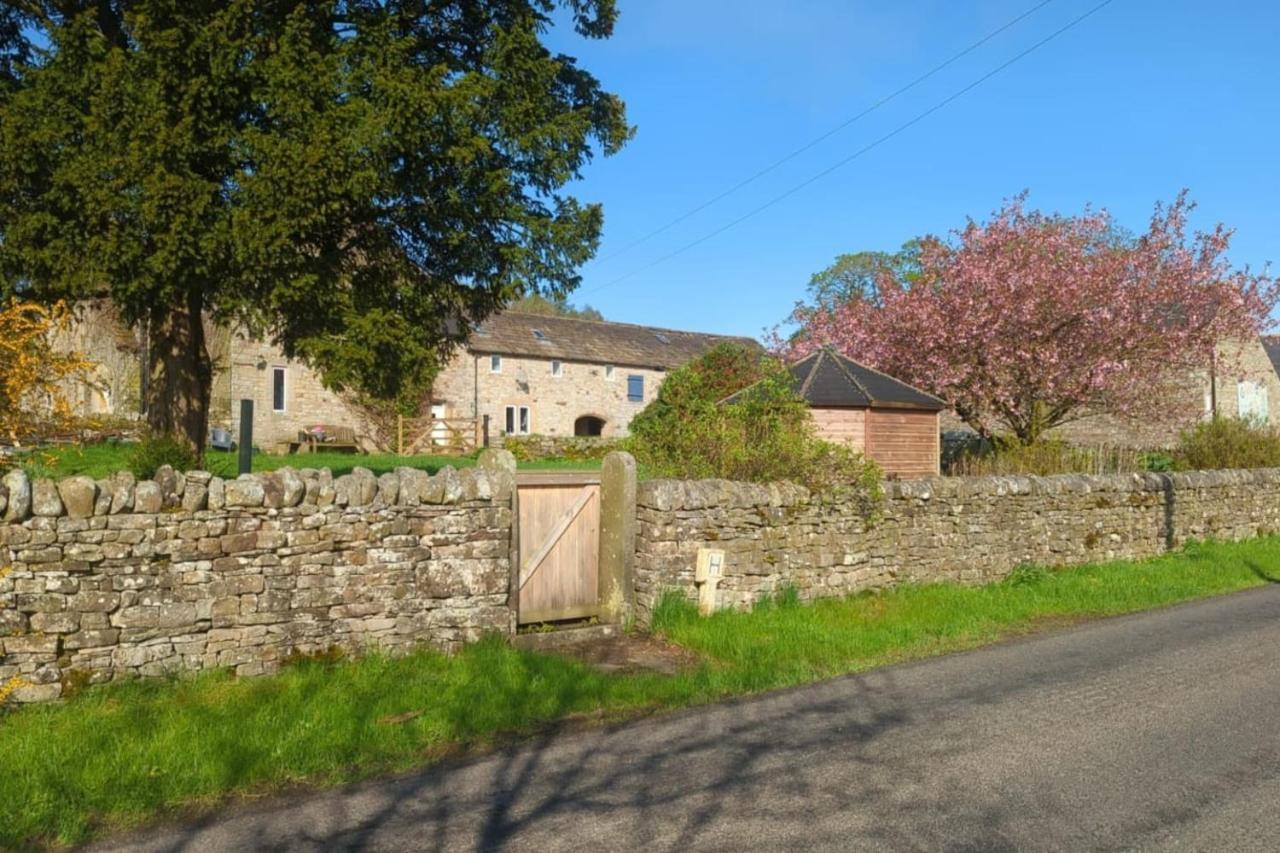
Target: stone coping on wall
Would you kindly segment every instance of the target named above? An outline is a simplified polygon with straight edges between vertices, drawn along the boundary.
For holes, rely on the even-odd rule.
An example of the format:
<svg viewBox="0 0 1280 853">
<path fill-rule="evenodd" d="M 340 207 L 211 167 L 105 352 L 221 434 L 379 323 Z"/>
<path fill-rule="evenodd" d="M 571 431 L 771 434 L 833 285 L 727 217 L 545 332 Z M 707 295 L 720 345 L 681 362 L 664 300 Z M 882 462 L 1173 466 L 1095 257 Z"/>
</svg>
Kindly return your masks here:
<svg viewBox="0 0 1280 853">
<path fill-rule="evenodd" d="M 973 477 L 938 477 L 916 480 L 892 480 L 884 483 L 886 500 L 922 500 L 1014 495 L 1058 495 L 1112 492 L 1162 492 L 1171 488 L 1177 491 L 1235 485 L 1272 485 L 1280 483 L 1280 469 L 1231 469 L 1183 472 L 1100 475 L 1071 474 L 1043 476 L 993 475 Z M 696 510 L 716 507 L 791 506 L 807 504 L 815 497 L 807 488 L 789 482 L 753 483 L 718 479 L 696 480 L 655 479 L 641 482 L 638 489 L 638 504 L 660 510 Z"/>
<path fill-rule="evenodd" d="M 19 524 L 33 517 L 85 518 L 125 514 L 152 514 L 167 511 L 194 512 L 229 509 L 279 509 L 299 506 L 378 507 L 452 504 L 477 500 L 509 500 L 513 482 L 514 462 L 509 467 L 443 468 L 435 474 L 405 466 L 379 476 L 362 466 L 335 477 L 329 469 L 288 468 L 225 479 L 204 471 L 177 472 L 163 465 L 151 479 L 138 480 L 127 471 L 99 480 L 81 475 L 56 480 L 40 478 L 33 480 L 21 469 L 13 469 L 0 478 L 0 523 Z"/>
</svg>

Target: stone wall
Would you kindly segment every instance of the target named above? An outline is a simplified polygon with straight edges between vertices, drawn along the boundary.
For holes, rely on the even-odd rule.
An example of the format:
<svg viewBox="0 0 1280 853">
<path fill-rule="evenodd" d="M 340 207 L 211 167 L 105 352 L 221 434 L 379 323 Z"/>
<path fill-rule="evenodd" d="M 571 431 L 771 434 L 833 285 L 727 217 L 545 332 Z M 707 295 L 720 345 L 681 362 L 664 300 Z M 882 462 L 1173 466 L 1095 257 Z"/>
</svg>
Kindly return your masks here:
<svg viewBox="0 0 1280 853">
<path fill-rule="evenodd" d="M 476 470 L 445 469 L 433 477 L 410 468 L 377 477 L 363 469 L 335 478 L 327 470 L 285 470 L 224 481 L 201 471 L 181 476 L 166 468 L 152 480 L 135 483 L 127 473 L 100 482 L 84 477 L 30 483 L 20 471 L 5 475 L 0 494 L 0 683 L 17 674 L 27 683 L 14 696 L 19 702 L 57 698 L 68 680 L 102 681 L 220 666 L 247 676 L 274 670 L 286 656 L 330 650 L 401 649 L 423 643 L 450 650 L 487 632 L 513 633 L 515 616 L 508 605 L 514 464 L 495 455 Z"/>
<path fill-rule="evenodd" d="M 699 547 L 725 550 L 724 578 L 719 585 L 716 606 L 743 607 L 789 583 L 807 599 L 886 587 L 903 580 L 983 582 L 1003 577 L 1020 564 L 1059 565 L 1156 555 L 1194 538 L 1242 539 L 1280 531 L 1280 469 L 1145 475 L 947 478 L 887 483 L 882 519 L 869 526 L 852 502 L 826 502 L 791 484 L 758 485 L 723 481 L 647 481 L 638 486 L 635 572 L 638 616 L 645 623 L 662 592 L 670 587 L 694 593 L 693 571 Z"/>
</svg>

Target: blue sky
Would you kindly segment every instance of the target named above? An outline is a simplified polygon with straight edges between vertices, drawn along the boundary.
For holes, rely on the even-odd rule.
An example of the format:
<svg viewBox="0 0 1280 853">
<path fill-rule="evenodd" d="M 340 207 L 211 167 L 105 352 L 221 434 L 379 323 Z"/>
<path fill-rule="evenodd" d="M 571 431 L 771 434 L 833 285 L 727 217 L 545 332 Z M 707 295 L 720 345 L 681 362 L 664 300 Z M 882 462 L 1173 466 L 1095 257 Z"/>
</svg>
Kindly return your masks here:
<svg viewBox="0 0 1280 853">
<path fill-rule="evenodd" d="M 1036 5 L 1041 0 L 619 0 L 621 16 L 613 39 L 590 43 L 562 27 L 550 35 L 551 47 L 573 55 L 625 100 L 638 136 L 620 154 L 591 163 L 573 193 L 604 205 L 606 222 L 603 246 L 571 301 L 596 305 L 609 319 L 715 332 L 756 335 L 784 318 L 812 275 L 841 252 L 895 248 L 913 235 L 945 232 L 998 207 L 1003 199 L 1027 188 L 1032 207 L 1074 213 L 1091 201 L 1134 230 L 1143 229 L 1156 199 L 1170 200 L 1185 186 L 1199 204 L 1194 223 L 1204 228 L 1220 220 L 1236 228 L 1232 261 L 1257 267 L 1280 256 L 1280 4 L 1253 0 L 1118 0 L 903 133 L 767 210 L 668 261 L 644 267 L 748 212 L 910 120 L 1090 9 L 1101 0 L 1055 0 L 931 79 L 742 190 L 627 252 L 618 251 L 854 115 Z"/>
</svg>

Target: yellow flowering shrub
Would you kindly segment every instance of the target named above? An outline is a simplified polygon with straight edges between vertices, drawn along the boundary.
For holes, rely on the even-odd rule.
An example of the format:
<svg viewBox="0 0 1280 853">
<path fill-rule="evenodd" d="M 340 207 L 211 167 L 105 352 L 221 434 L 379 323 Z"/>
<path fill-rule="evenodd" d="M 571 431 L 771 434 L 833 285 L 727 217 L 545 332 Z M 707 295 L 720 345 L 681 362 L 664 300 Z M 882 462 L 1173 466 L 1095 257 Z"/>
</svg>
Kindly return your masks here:
<svg viewBox="0 0 1280 853">
<path fill-rule="evenodd" d="M 72 412 L 61 383 L 84 373 L 92 364 L 79 352 L 57 352 L 52 345 L 51 335 L 69 330 L 73 313 L 65 303 L 45 306 L 11 297 L 7 304 L 0 304 L 0 442 L 16 443 L 53 431 L 71 420 Z"/>
</svg>

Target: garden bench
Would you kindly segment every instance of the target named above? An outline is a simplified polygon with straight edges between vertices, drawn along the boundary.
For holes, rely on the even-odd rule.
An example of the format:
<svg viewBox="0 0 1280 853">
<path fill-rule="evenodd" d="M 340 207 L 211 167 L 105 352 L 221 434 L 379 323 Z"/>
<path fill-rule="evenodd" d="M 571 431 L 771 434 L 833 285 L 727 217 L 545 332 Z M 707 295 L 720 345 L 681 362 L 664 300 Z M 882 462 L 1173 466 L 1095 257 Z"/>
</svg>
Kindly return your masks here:
<svg viewBox="0 0 1280 853">
<path fill-rule="evenodd" d="M 289 453 L 312 453 L 326 451 L 336 451 L 357 453 L 361 451 L 355 430 L 351 427 L 327 425 L 318 425 L 306 430 L 299 431 L 296 441 L 289 443 Z"/>
</svg>

